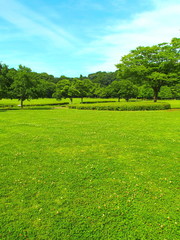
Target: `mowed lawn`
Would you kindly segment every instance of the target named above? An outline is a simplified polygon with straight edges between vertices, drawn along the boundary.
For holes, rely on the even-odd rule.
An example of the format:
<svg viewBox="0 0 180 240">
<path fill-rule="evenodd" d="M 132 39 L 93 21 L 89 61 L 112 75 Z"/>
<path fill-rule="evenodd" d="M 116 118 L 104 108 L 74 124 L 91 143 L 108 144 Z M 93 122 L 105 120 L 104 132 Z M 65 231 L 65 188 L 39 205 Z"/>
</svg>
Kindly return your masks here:
<svg viewBox="0 0 180 240">
<path fill-rule="evenodd" d="M 64 99 L 60 100 L 57 100 L 53 98 L 41 98 L 37 99 L 25 100 L 24 103 L 25 106 L 40 105 L 50 105 L 55 104 L 70 103 L 70 102 L 69 98 Z M 12 107 L 17 107 L 20 103 L 21 102 L 16 99 L 1 99 L 0 102 L 0 110 L 6 107 L 8 107 L 12 109 Z M 171 106 L 171 108 L 180 109 L 180 100 L 168 99 L 166 100 L 158 100 L 158 104 L 160 102 L 165 103 L 169 103 Z M 117 102 L 118 101 L 117 98 L 113 98 L 109 99 L 108 98 L 104 99 L 100 98 L 84 98 L 83 101 L 86 102 L 94 102 L 101 101 L 99 102 L 113 101 Z M 133 102 L 152 103 L 153 103 L 153 100 L 147 100 L 135 99 L 131 99 L 129 103 Z M 79 104 L 81 101 L 81 99 L 79 98 L 74 98 L 73 101 L 74 104 Z M 120 103 L 119 104 L 126 102 L 125 99 L 121 99 Z"/>
<path fill-rule="evenodd" d="M 55 109 L 53 110 L 18 110 L 0 111 L 0 161 L 1 171 L 0 178 L 1 208 L 0 239 L 25 239 L 44 240 L 49 239 L 76 240 L 116 240 L 120 239 L 145 240 L 174 240 L 179 239 L 178 231 L 179 203 L 179 157 L 178 153 L 179 141 L 179 123 L 180 111 L 176 110 L 158 111 L 128 112 Z"/>
</svg>

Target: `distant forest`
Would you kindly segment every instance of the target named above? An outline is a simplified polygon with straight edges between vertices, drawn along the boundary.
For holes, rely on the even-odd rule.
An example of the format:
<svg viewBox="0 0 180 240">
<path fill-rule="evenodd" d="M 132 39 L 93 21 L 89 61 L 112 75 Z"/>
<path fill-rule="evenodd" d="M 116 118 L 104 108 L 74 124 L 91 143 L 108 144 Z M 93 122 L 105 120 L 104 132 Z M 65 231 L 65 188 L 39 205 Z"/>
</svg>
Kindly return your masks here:
<svg viewBox="0 0 180 240">
<path fill-rule="evenodd" d="M 4 98 L 19 99 L 22 106 L 24 100 L 38 98 L 57 98 L 55 99 L 69 98 L 73 103 L 73 98 L 81 98 L 83 102 L 83 97 L 100 98 L 116 98 L 120 101 L 121 97 L 128 101 L 130 98 L 149 99 L 154 99 L 155 103 L 159 97 L 159 99 L 180 99 L 180 38 L 173 38 L 170 43 L 162 43 L 149 47 L 138 47 L 134 50 L 131 50 L 130 53 L 122 57 L 120 63 L 116 65 L 118 71 L 112 72 L 100 72 L 92 73 L 87 76 L 80 76 L 75 78 L 71 78 L 67 76 L 62 75 L 59 77 L 55 77 L 46 73 L 40 73 L 34 72 L 28 67 L 21 65 L 16 69 L 10 68 L 5 63 L 0 63 L 0 99 Z"/>
</svg>

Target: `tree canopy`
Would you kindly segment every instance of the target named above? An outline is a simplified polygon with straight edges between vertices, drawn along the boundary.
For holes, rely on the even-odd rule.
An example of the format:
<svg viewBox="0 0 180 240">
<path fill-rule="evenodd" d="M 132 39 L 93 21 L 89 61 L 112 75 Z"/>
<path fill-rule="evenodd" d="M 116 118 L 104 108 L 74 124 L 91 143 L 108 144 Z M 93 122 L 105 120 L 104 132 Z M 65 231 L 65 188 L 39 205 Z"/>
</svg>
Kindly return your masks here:
<svg viewBox="0 0 180 240">
<path fill-rule="evenodd" d="M 116 65 L 118 69 L 118 77 L 123 79 L 127 79 L 135 82 L 140 85 L 145 84 L 149 85 L 154 91 L 154 101 L 157 101 L 158 94 L 160 90 L 161 86 L 176 84 L 179 80 L 180 66 L 180 38 L 173 38 L 171 43 L 163 43 L 149 47 L 141 47 L 143 46 L 138 47 L 134 50 L 131 50 L 130 53 L 122 57 L 121 63 Z"/>
<path fill-rule="evenodd" d="M 37 79 L 35 78 L 35 74 L 33 73 L 31 69 L 21 65 L 19 65 L 18 71 L 14 70 L 9 71 L 9 75 L 13 80 L 13 82 L 11 86 L 11 97 L 13 97 L 19 99 L 21 102 L 21 106 L 23 109 L 23 101 L 27 99 L 36 98 L 38 97 L 37 90 Z"/>
</svg>

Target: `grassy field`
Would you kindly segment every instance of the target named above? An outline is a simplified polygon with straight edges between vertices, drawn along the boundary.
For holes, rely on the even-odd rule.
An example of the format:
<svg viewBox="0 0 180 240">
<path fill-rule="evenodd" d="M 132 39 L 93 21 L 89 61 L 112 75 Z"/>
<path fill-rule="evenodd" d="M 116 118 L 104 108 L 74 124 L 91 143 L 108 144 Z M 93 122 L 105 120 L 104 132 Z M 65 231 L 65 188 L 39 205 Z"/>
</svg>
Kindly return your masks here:
<svg viewBox="0 0 180 240">
<path fill-rule="evenodd" d="M 179 177 L 178 172 L 179 121 L 180 111 L 165 110 L 161 111 L 127 112 L 94 111 L 63 109 L 50 110 L 0 111 L 0 156 L 1 172 L 0 176 L 1 210 L 0 239 L 16 240 L 47 240 L 51 239 L 74 240 L 120 240 L 175 240 L 179 239 L 178 230 L 179 203 L 178 182 Z"/>
<path fill-rule="evenodd" d="M 30 105 L 28 106 L 39 104 L 55 104 L 67 102 L 70 103 L 70 102 L 69 98 L 60 100 L 56 100 L 55 98 L 40 98 L 38 99 L 26 100 L 24 101 L 24 105 Z M 21 102 L 16 99 L 1 99 L 0 102 L 0 106 L 8 105 L 13 106 L 18 106 L 20 103 Z M 89 101 L 93 102 L 98 101 L 117 101 L 117 99 L 108 99 L 92 98 L 84 98 L 84 101 Z M 81 99 L 79 98 L 74 98 L 73 101 L 73 103 L 80 103 L 81 101 Z"/>
<path fill-rule="evenodd" d="M 41 99 L 33 99 L 29 101 L 27 100 L 24 101 L 24 105 L 32 106 L 33 105 L 43 105 L 54 104 L 58 104 L 66 102 L 70 103 L 70 101 L 67 97 L 67 99 L 58 100 L 51 98 L 43 98 L 45 99 L 39 98 Z M 5 106 L 17 106 L 21 103 L 16 99 L 4 99 L 0 100 L 0 109 L 1 109 Z M 171 108 L 180 108 L 180 100 L 158 100 L 158 102 L 162 102 L 169 103 L 171 104 Z M 83 102 L 90 102 L 105 101 L 117 101 L 117 99 L 116 98 L 110 99 L 91 98 L 90 98 L 84 98 Z M 74 98 L 73 101 L 74 104 L 79 104 L 81 101 L 81 99 L 79 98 Z M 134 101 L 152 103 L 154 102 L 151 100 L 145 101 L 133 99 L 129 102 Z M 123 99 L 121 99 L 121 102 L 127 102 Z"/>
</svg>

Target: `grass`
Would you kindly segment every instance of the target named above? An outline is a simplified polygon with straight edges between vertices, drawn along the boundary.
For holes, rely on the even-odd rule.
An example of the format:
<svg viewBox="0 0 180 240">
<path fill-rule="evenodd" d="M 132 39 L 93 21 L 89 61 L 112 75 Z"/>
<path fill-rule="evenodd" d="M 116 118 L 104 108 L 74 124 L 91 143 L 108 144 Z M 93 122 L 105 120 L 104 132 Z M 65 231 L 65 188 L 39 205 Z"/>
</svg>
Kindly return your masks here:
<svg viewBox="0 0 180 240">
<path fill-rule="evenodd" d="M 28 105 L 26 106 L 31 107 L 34 105 L 45 105 L 51 107 L 52 104 L 61 104 L 66 102 L 70 103 L 70 100 L 68 99 L 57 100 L 52 98 L 43 98 L 45 99 L 39 98 L 41 99 L 33 99 L 29 101 L 28 100 L 24 101 L 24 105 Z M 21 103 L 16 99 L 3 99 L 1 100 L 0 101 L 0 109 L 8 108 L 14 108 L 19 109 L 18 105 Z M 176 109 L 180 108 L 180 100 L 158 100 L 158 102 L 163 102 L 171 104 L 171 108 L 176 108 Z M 117 99 L 109 99 L 91 98 L 84 98 L 83 101 L 86 102 L 92 102 L 105 101 L 117 101 Z M 153 103 L 153 101 L 151 100 L 145 101 L 133 99 L 129 101 L 131 102 L 132 100 L 133 102 L 137 101 L 138 102 L 149 103 Z M 79 104 L 81 101 L 81 99 L 79 98 L 74 98 L 73 100 L 73 104 Z M 123 99 L 121 99 L 121 103 L 125 103 L 127 102 Z"/>
<path fill-rule="evenodd" d="M 0 239 L 22 239 L 47 240 L 52 239 L 75 240 L 97 239 L 108 240 L 129 239 L 152 240 L 179 240 L 178 231 L 179 203 L 178 194 L 178 151 L 179 137 L 178 133 L 179 111 L 116 112 L 102 111 L 83 111 L 64 109 L 48 110 L 0 111 L 0 156 L 1 172 L 0 176 L 1 210 L 1 231 Z"/>
<path fill-rule="evenodd" d="M 24 105 L 29 105 L 29 106 L 34 105 L 38 105 L 45 104 L 43 105 L 54 104 L 58 104 L 66 102 L 70 103 L 70 102 L 69 98 L 60 100 L 57 100 L 53 98 L 40 98 L 38 99 L 26 100 L 24 101 Z M 21 102 L 16 99 L 4 99 L 0 100 L 0 106 L 18 106 L 20 103 Z M 90 98 L 84 98 L 84 101 L 89 101 L 93 102 L 98 101 L 115 101 L 118 99 L 108 99 Z M 81 101 L 81 99 L 79 98 L 74 98 L 73 101 L 73 103 L 80 103 Z"/>
<path fill-rule="evenodd" d="M 176 109 L 180 109 L 180 100 L 160 100 L 160 102 L 165 102 L 171 104 L 171 108 Z"/>
<path fill-rule="evenodd" d="M 66 100 L 61 100 L 59 101 L 55 99 L 51 98 L 41 98 L 39 99 L 25 100 L 24 103 L 24 105 L 30 105 L 28 106 L 35 105 L 39 105 L 43 104 L 45 105 L 52 104 L 56 104 L 64 102 L 69 102 L 69 101 L 65 99 Z M 0 100 L 0 106 L 18 106 L 20 103 L 21 102 L 16 99 L 4 99 Z"/>
</svg>

